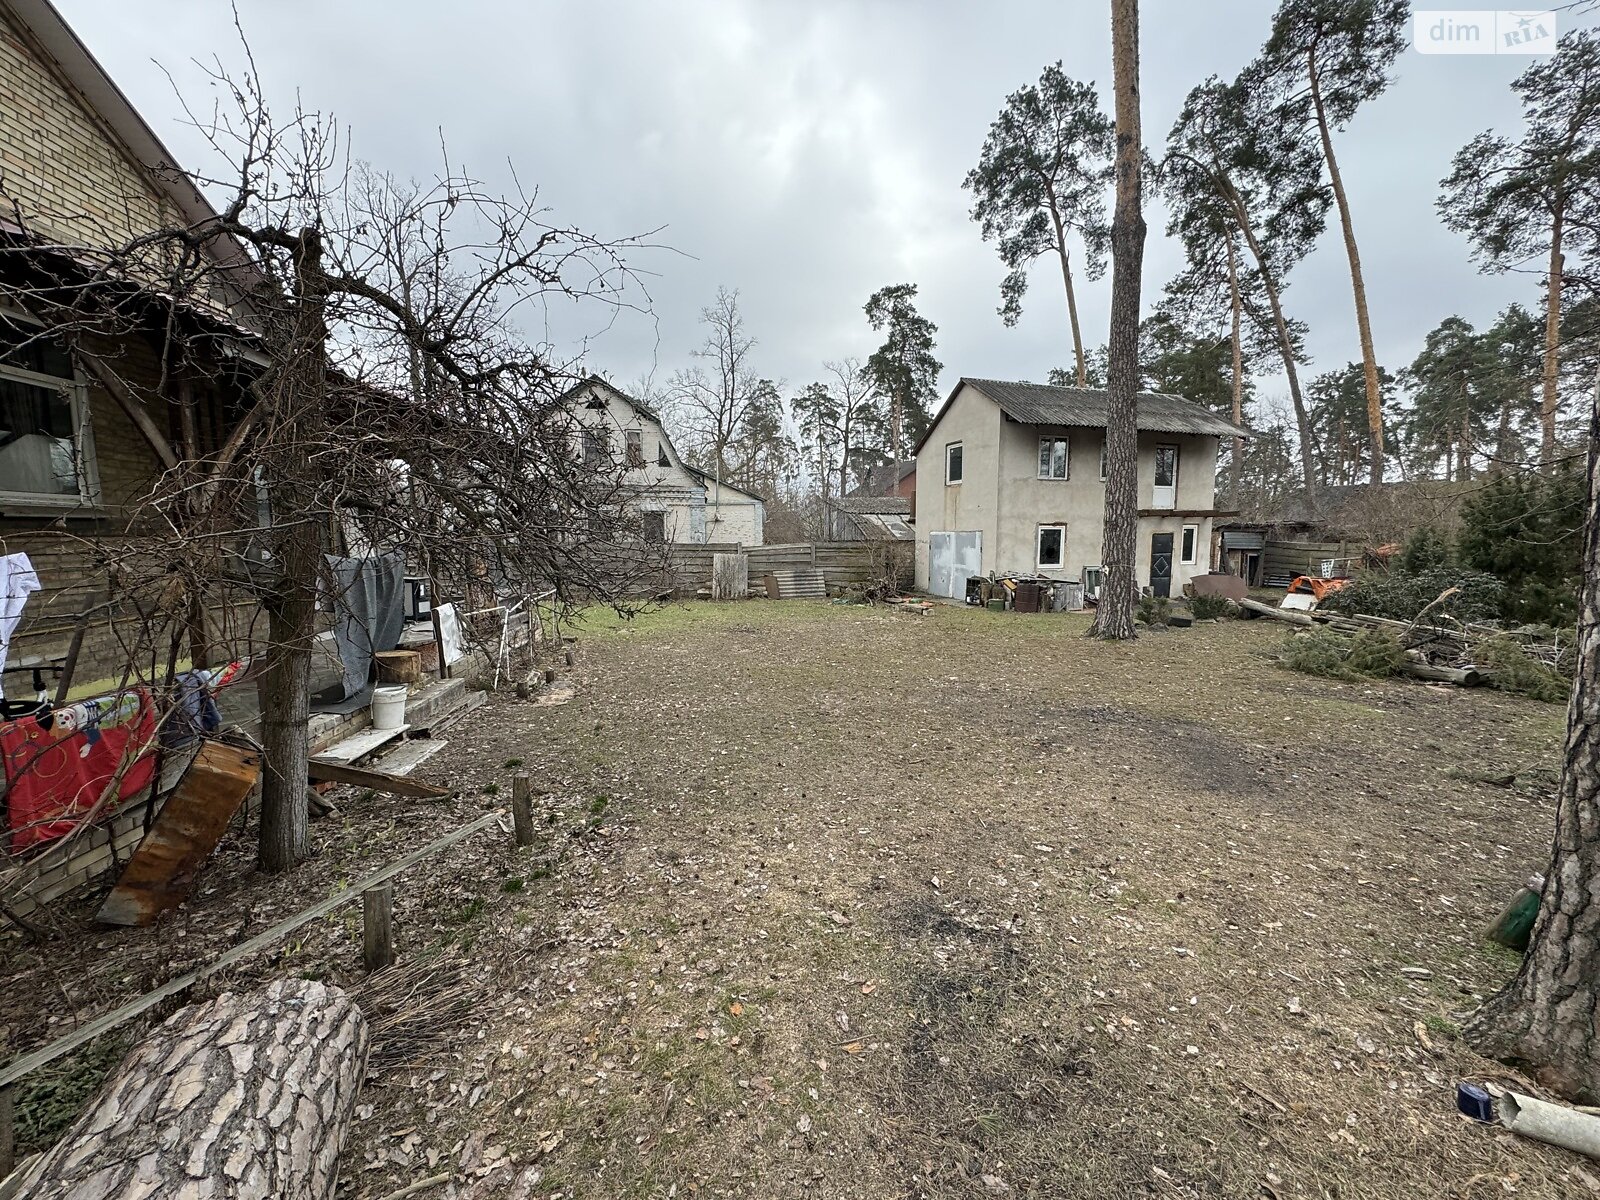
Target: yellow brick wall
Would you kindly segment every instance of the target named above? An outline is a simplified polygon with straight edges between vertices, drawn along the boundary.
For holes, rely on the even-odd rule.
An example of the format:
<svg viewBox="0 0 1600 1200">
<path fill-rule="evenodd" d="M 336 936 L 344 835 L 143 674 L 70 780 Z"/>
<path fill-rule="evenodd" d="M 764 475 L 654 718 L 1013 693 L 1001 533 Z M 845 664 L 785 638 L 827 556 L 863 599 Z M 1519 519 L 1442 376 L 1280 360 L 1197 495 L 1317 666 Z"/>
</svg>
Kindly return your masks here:
<svg viewBox="0 0 1600 1200">
<path fill-rule="evenodd" d="M 15 201 L 29 227 L 78 244 L 108 247 L 121 246 L 132 235 L 160 228 L 175 220 L 170 205 L 145 174 L 34 47 L 0 7 L 0 195 L 7 217 Z"/>
</svg>

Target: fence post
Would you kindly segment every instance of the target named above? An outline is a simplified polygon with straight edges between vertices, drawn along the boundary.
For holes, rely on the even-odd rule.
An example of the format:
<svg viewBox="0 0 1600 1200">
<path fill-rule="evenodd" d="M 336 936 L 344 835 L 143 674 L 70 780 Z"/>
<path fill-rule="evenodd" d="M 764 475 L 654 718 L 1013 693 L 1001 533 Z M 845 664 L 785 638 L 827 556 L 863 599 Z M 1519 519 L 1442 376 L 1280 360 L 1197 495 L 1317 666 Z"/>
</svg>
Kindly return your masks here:
<svg viewBox="0 0 1600 1200">
<path fill-rule="evenodd" d="M 394 960 L 392 933 L 392 912 L 393 890 L 392 882 L 386 882 L 363 891 L 363 919 L 364 923 L 363 962 L 367 971 L 372 972 L 391 966 Z"/>
<path fill-rule="evenodd" d="M 513 777 L 512 808 L 516 842 L 518 846 L 526 847 L 534 844 L 534 824 L 531 805 L 531 778 L 527 772 L 519 772 Z"/>
</svg>

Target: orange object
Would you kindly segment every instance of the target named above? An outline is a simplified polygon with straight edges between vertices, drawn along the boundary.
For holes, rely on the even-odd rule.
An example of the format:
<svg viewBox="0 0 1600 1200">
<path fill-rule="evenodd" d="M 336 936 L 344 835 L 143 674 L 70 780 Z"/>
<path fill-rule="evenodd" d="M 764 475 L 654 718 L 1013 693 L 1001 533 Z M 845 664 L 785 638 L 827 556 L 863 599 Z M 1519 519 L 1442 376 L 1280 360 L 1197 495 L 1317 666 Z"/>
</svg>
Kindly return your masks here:
<svg viewBox="0 0 1600 1200">
<path fill-rule="evenodd" d="M 1353 580 L 1346 578 L 1326 578 L 1307 576 L 1300 576 L 1291 581 L 1286 594 L 1308 594 L 1316 598 L 1319 602 L 1331 593 L 1344 589 L 1352 584 Z"/>
</svg>

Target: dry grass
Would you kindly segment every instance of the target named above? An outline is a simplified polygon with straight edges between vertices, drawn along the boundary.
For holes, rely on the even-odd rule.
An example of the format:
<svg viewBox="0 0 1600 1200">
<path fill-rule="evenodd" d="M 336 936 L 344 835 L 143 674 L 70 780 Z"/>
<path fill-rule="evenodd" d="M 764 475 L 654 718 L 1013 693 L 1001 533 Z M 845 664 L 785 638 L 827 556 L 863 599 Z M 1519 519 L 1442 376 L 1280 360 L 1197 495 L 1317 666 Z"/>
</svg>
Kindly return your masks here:
<svg viewBox="0 0 1600 1200">
<path fill-rule="evenodd" d="M 1464 1123 L 1452 1109 L 1457 1078 L 1505 1077 L 1454 1039 L 1455 1025 L 1512 967 L 1476 934 L 1547 850 L 1552 808 L 1541 787 L 1498 787 L 1471 779 L 1546 779 L 1558 746 L 1560 713 L 1529 700 L 1395 683 L 1348 684 L 1283 673 L 1261 658 L 1279 631 L 1234 623 L 1149 635 L 1129 647 L 1082 641 L 1080 617 L 1024 617 L 945 607 L 924 618 L 878 610 L 757 602 L 669 609 L 630 623 L 601 617 L 583 631 L 575 699 L 557 708 L 498 701 L 421 772 L 478 795 L 521 758 L 542 792 L 549 842 L 520 856 L 502 844 L 447 859 L 411 896 L 398 925 L 419 951 L 461 958 L 470 1007 L 444 1005 L 458 1028 L 382 1065 L 347 1151 L 354 1196 L 376 1196 L 437 1169 L 461 1171 L 461 1196 L 898 1197 L 1018 1196 L 1553 1197 L 1587 1193 L 1578 1159 Z M 344 978 L 358 953 L 351 927 L 313 932 L 320 968 Z M 386 858 L 425 835 L 402 824 Z M 352 848 L 374 831 L 346 812 Z"/>
</svg>

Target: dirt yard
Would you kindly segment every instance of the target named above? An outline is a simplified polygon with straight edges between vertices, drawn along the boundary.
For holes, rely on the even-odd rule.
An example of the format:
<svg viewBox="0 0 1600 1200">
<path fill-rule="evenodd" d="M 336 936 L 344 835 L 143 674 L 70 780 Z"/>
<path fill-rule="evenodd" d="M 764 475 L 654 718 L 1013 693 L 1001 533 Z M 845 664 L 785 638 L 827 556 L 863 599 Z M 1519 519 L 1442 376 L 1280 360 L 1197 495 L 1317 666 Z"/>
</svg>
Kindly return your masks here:
<svg viewBox="0 0 1600 1200">
<path fill-rule="evenodd" d="M 487 1197 L 1568 1197 L 1600 1192 L 1600 1166 L 1467 1123 L 1453 1111 L 1456 1080 L 1513 1078 L 1461 1045 L 1457 1024 L 1515 965 L 1477 933 L 1547 852 L 1561 711 L 1518 698 L 1405 684 L 1349 685 L 1285 674 L 1259 656 L 1284 633 L 1263 621 L 1148 634 L 1131 647 L 1084 642 L 1082 617 L 1028 617 L 943 606 L 927 617 L 859 608 L 757 602 L 670 608 L 632 622 L 598 618 L 583 630 L 569 704 L 491 703 L 418 773 L 461 789 L 445 804 L 357 796 L 315 830 L 322 855 L 284 883 L 248 873 L 248 842 L 238 837 L 194 904 L 161 931 L 94 936 L 84 954 L 7 947 L 12 1043 L 31 1046 L 507 798 L 515 769 L 533 772 L 546 839 L 528 852 L 498 834 L 448 852 L 399 891 L 400 983 L 373 993 L 379 1049 L 344 1167 L 346 1194 L 369 1199 L 438 1173 L 454 1177 L 419 1194 Z M 237 988 L 288 970 L 360 986 L 358 905 L 221 985 Z M 66 1103 L 115 1047 L 40 1085 L 31 1112 Z"/>
</svg>

